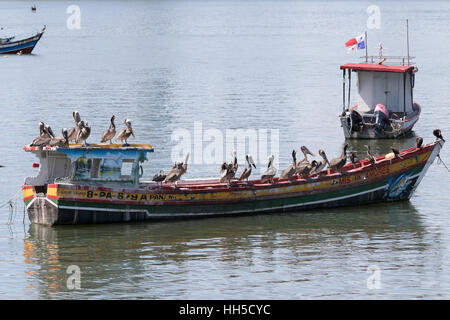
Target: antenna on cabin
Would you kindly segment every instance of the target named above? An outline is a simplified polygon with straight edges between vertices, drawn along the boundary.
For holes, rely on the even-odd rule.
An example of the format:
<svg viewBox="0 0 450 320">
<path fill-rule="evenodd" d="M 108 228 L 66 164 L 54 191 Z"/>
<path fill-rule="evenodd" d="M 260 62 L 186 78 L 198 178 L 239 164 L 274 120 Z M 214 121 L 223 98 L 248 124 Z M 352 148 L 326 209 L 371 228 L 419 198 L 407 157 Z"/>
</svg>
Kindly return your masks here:
<svg viewBox="0 0 450 320">
<path fill-rule="evenodd" d="M 410 61 L 409 46 L 409 32 L 408 23 L 408 19 L 406 19 L 406 25 L 407 41 L 407 56 L 408 66 L 410 65 Z"/>
<path fill-rule="evenodd" d="M 368 63 L 368 46 L 367 35 L 367 31 L 365 31 L 365 43 L 366 59 L 366 63 Z"/>
</svg>

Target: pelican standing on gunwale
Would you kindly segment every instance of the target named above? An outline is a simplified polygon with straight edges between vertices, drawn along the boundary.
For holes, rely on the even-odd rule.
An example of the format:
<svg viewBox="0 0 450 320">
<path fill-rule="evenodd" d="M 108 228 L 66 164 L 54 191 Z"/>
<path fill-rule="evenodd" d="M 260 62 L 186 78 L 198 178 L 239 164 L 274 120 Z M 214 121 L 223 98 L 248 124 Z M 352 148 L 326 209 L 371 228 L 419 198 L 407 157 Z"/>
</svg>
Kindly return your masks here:
<svg viewBox="0 0 450 320">
<path fill-rule="evenodd" d="M 329 162 L 325 153 L 324 150 L 320 149 L 319 151 L 318 149 L 318 153 L 322 158 L 322 160 L 317 162 L 317 166 L 311 173 L 311 175 L 315 175 L 320 173 L 322 170 L 326 168 L 327 164 L 329 164 Z"/>
<path fill-rule="evenodd" d="M 186 156 L 185 161 L 183 162 L 176 163 L 176 164 L 168 173 L 163 182 L 176 182 L 180 179 L 182 175 L 186 173 L 187 169 L 187 163 L 190 155 L 189 151 Z"/>
<path fill-rule="evenodd" d="M 256 169 L 256 165 L 255 165 L 253 160 L 251 156 L 250 155 L 246 155 L 246 160 L 248 164 L 248 167 L 243 169 L 238 178 L 239 181 L 246 179 L 248 183 L 248 179 L 251 174 L 252 170 L 252 164 L 255 169 Z"/>
<path fill-rule="evenodd" d="M 338 158 L 334 159 L 330 161 L 328 166 L 328 170 L 334 170 L 338 171 L 346 164 L 347 160 L 346 149 L 347 151 L 348 145 L 349 144 L 345 144 L 343 148 L 343 150 L 342 155 Z"/>
<path fill-rule="evenodd" d="M 297 166 L 296 159 L 296 152 L 294 149 L 292 152 L 293 163 L 288 167 L 284 170 L 282 172 L 280 175 L 279 180 L 289 179 L 295 174 Z"/>
<path fill-rule="evenodd" d="M 112 140 L 114 137 L 116 133 L 116 127 L 114 123 L 115 115 L 112 115 L 111 119 L 110 120 L 110 127 L 106 130 L 103 132 L 102 136 L 101 143 L 104 143 L 108 141 L 109 139 L 110 143 L 111 144 L 112 144 Z"/>
<path fill-rule="evenodd" d="M 50 140 L 48 144 L 49 146 L 54 147 L 64 147 L 68 146 L 69 142 L 68 137 L 68 132 L 67 130 L 63 128 L 62 131 L 62 137 L 55 137 Z"/>
<path fill-rule="evenodd" d="M 75 122 L 75 126 L 71 129 L 70 129 L 68 133 L 68 137 L 69 141 L 76 141 L 79 131 L 79 124 L 81 120 L 81 119 L 80 115 L 78 111 L 73 111 L 73 113 L 72 114 Z"/>
<path fill-rule="evenodd" d="M 269 182 L 273 182 L 272 181 L 275 176 L 277 172 L 277 169 L 273 166 L 274 156 L 275 155 L 271 155 L 269 158 L 269 162 L 266 171 L 262 174 L 261 179 L 261 183 Z"/>
<path fill-rule="evenodd" d="M 127 139 L 132 135 L 134 138 L 135 136 L 131 125 L 131 121 L 130 120 L 126 118 L 124 121 L 124 125 L 125 124 L 127 128 L 120 130 L 116 137 L 115 141 L 125 141 L 125 145 L 124 143 L 123 146 L 129 146 L 128 142 L 127 144 Z"/>
<path fill-rule="evenodd" d="M 376 161 L 374 157 L 371 153 L 371 150 L 370 145 L 365 145 L 365 146 L 367 150 L 367 155 L 369 160 L 372 166 L 373 164 L 373 167 L 376 163 Z"/>
<path fill-rule="evenodd" d="M 87 146 L 88 145 L 86 141 L 90 134 L 91 130 L 91 129 L 87 122 L 85 123 L 82 119 L 79 123 L 79 132 L 76 141 L 76 143 L 81 143 L 79 142 L 83 141 L 83 146 Z"/>
<path fill-rule="evenodd" d="M 41 121 L 39 124 L 39 128 L 40 132 L 39 136 L 33 140 L 30 146 L 44 146 L 48 144 L 50 140 L 54 137 L 54 135 L 50 127 L 45 125 L 45 123 Z"/>
</svg>

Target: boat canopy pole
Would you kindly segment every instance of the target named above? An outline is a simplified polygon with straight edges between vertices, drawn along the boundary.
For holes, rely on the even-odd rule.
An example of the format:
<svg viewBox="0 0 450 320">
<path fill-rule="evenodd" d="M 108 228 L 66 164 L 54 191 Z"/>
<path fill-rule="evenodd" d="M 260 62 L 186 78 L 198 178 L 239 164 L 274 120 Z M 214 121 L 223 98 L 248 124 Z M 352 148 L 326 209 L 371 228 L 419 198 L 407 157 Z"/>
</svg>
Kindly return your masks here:
<svg viewBox="0 0 450 320">
<path fill-rule="evenodd" d="M 345 80 L 346 73 L 346 69 L 343 69 L 343 111 L 345 111 L 345 84 L 346 78 Z"/>
<path fill-rule="evenodd" d="M 404 92 L 403 96 L 404 102 L 404 116 L 406 119 L 406 73 L 403 73 L 403 86 Z"/>
<path fill-rule="evenodd" d="M 350 101 L 351 85 L 351 70 L 349 70 L 348 76 L 349 82 L 348 95 L 348 99 L 347 103 L 348 105 L 348 109 L 350 106 Z"/>
</svg>

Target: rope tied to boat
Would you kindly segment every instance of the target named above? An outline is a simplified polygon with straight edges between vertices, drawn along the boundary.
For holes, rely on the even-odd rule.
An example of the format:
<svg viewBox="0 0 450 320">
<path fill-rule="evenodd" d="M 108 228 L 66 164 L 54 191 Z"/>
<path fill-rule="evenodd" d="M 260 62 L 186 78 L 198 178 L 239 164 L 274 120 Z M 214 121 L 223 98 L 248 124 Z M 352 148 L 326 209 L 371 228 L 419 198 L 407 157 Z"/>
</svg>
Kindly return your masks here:
<svg viewBox="0 0 450 320">
<path fill-rule="evenodd" d="M 438 159 L 438 160 L 437 164 L 440 165 L 442 163 L 449 173 L 450 173 L 450 170 L 449 169 L 442 159 L 441 160 L 440 154 L 437 155 Z"/>
<path fill-rule="evenodd" d="M 19 189 L 10 199 L 0 206 L 0 208 L 2 208 L 6 206 L 8 206 L 9 212 L 8 219 L 6 224 L 9 225 L 13 224 L 14 222 L 17 211 L 17 207 L 16 203 L 17 201 L 21 196 L 21 188 L 19 188 Z"/>
</svg>

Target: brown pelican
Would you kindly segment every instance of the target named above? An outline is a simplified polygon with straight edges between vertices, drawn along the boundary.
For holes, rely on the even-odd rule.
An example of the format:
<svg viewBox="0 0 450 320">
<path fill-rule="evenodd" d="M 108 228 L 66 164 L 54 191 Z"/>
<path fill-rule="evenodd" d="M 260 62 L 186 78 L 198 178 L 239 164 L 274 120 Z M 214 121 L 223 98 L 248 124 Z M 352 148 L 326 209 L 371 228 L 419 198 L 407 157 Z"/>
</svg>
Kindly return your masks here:
<svg viewBox="0 0 450 320">
<path fill-rule="evenodd" d="M 269 182 L 273 182 L 272 181 L 277 172 L 277 169 L 273 166 L 274 156 L 275 155 L 271 155 L 269 158 L 269 162 L 267 168 L 267 170 L 262 174 L 261 179 L 261 183 Z"/>
<path fill-rule="evenodd" d="M 50 127 L 45 125 L 42 121 L 39 124 L 39 128 L 40 132 L 39 136 L 33 140 L 30 146 L 44 146 L 48 144 L 50 140 L 50 139 L 54 137 L 54 135 Z"/>
<path fill-rule="evenodd" d="M 416 147 L 420 149 L 422 148 L 423 140 L 423 138 L 421 137 L 417 137 L 416 140 Z"/>
<path fill-rule="evenodd" d="M 314 160 L 310 163 L 308 163 L 301 166 L 301 170 L 297 170 L 297 173 L 300 177 L 305 178 L 317 173 L 318 172 L 315 172 L 318 166 L 318 162 L 315 160 Z"/>
<path fill-rule="evenodd" d="M 367 155 L 369 160 L 371 164 L 371 165 L 375 165 L 376 164 L 376 160 L 375 159 L 371 153 L 371 149 L 369 145 L 365 145 L 365 146 L 367 149 Z"/>
<path fill-rule="evenodd" d="M 392 146 L 390 148 L 394 154 L 395 157 L 400 157 L 398 158 L 403 159 L 400 155 L 400 153 L 398 149 Z"/>
<path fill-rule="evenodd" d="M 440 129 L 436 129 L 433 131 L 433 135 L 438 139 L 442 139 L 441 140 L 445 141 L 445 140 L 442 135 L 441 132 L 441 130 Z"/>
<path fill-rule="evenodd" d="M 163 182 L 167 176 L 163 170 L 162 169 L 159 173 L 155 174 L 152 180 L 152 181 L 159 182 Z M 177 165 L 173 166 L 176 167 L 176 166 Z"/>
<path fill-rule="evenodd" d="M 314 156 L 314 154 L 312 154 L 306 146 L 301 146 L 300 150 L 302 150 L 300 151 L 304 154 L 304 158 L 297 164 L 300 165 L 302 163 L 309 163 L 308 159 L 307 158 L 308 153 L 309 155 Z"/>
<path fill-rule="evenodd" d="M 337 171 L 341 169 L 346 163 L 347 160 L 346 151 L 348 147 L 348 144 L 345 144 L 343 148 L 343 152 L 341 156 L 341 157 L 334 159 L 329 162 L 328 169 L 331 170 L 335 169 Z"/>
<path fill-rule="evenodd" d="M 76 141 L 79 131 L 79 122 L 82 120 L 78 111 L 77 111 L 72 112 L 75 123 L 75 124 L 74 128 L 70 129 L 68 133 L 69 141 Z"/>
<path fill-rule="evenodd" d="M 164 180 L 164 182 L 175 182 L 179 180 L 180 180 L 181 176 L 187 171 L 187 164 L 189 157 L 190 153 L 188 151 L 186 158 L 184 162 L 177 162 L 168 173 Z"/>
<path fill-rule="evenodd" d="M 129 119 L 125 119 L 124 122 L 127 127 L 127 128 L 121 130 L 117 135 L 115 141 L 125 141 L 125 145 L 124 143 L 123 146 L 129 146 L 128 142 L 127 144 L 127 140 L 131 135 L 134 137 L 135 137 L 134 133 L 132 129 L 131 123 Z"/>
<path fill-rule="evenodd" d="M 314 175 L 319 173 L 326 167 L 329 162 L 325 153 L 321 148 L 320 150 L 318 150 L 319 155 L 322 157 L 322 160 L 317 162 L 317 167 L 311 173 L 311 175 Z"/>
<path fill-rule="evenodd" d="M 253 160 L 251 156 L 247 155 L 246 156 L 246 160 L 248 164 L 248 167 L 243 170 L 240 174 L 238 178 L 239 181 L 246 179 L 248 183 L 248 180 L 249 176 L 251 175 L 252 169 L 252 164 L 255 169 L 256 169 L 256 167 Z"/>
<path fill-rule="evenodd" d="M 66 129 L 62 129 L 62 137 L 55 137 L 50 140 L 48 144 L 49 146 L 54 147 L 64 147 L 68 146 L 69 142 L 68 137 L 68 132 Z"/>
<path fill-rule="evenodd" d="M 81 143 L 79 142 L 83 141 L 83 146 L 87 146 L 88 145 L 86 142 L 86 141 L 90 134 L 91 130 L 91 129 L 87 122 L 85 124 L 83 120 L 82 119 L 79 123 L 79 132 L 76 141 L 76 143 Z"/>
<path fill-rule="evenodd" d="M 353 150 L 350 154 L 350 159 L 353 165 L 353 168 L 355 168 L 357 163 L 358 163 L 357 158 L 356 152 L 354 151 Z"/>
<path fill-rule="evenodd" d="M 279 180 L 289 179 L 295 174 L 297 166 L 296 159 L 296 152 L 294 149 L 292 152 L 293 163 L 288 167 L 284 170 L 282 172 L 280 175 Z"/>
<path fill-rule="evenodd" d="M 222 165 L 220 171 L 220 177 L 219 182 L 221 183 L 226 181 L 228 182 L 232 179 L 234 178 L 238 168 L 238 164 L 237 159 L 236 152 L 234 149 L 231 153 L 233 159 L 230 163 L 224 162 Z"/>
<path fill-rule="evenodd" d="M 233 171 L 236 173 L 238 169 L 238 167 L 237 154 L 235 150 L 232 151 L 233 163 Z"/>
<path fill-rule="evenodd" d="M 103 132 L 102 136 L 101 143 L 103 143 L 109 140 L 110 142 L 110 144 L 112 144 L 112 140 L 114 137 L 116 133 L 116 128 L 114 123 L 115 115 L 112 115 L 111 119 L 110 120 L 110 127 L 106 130 Z"/>
</svg>

